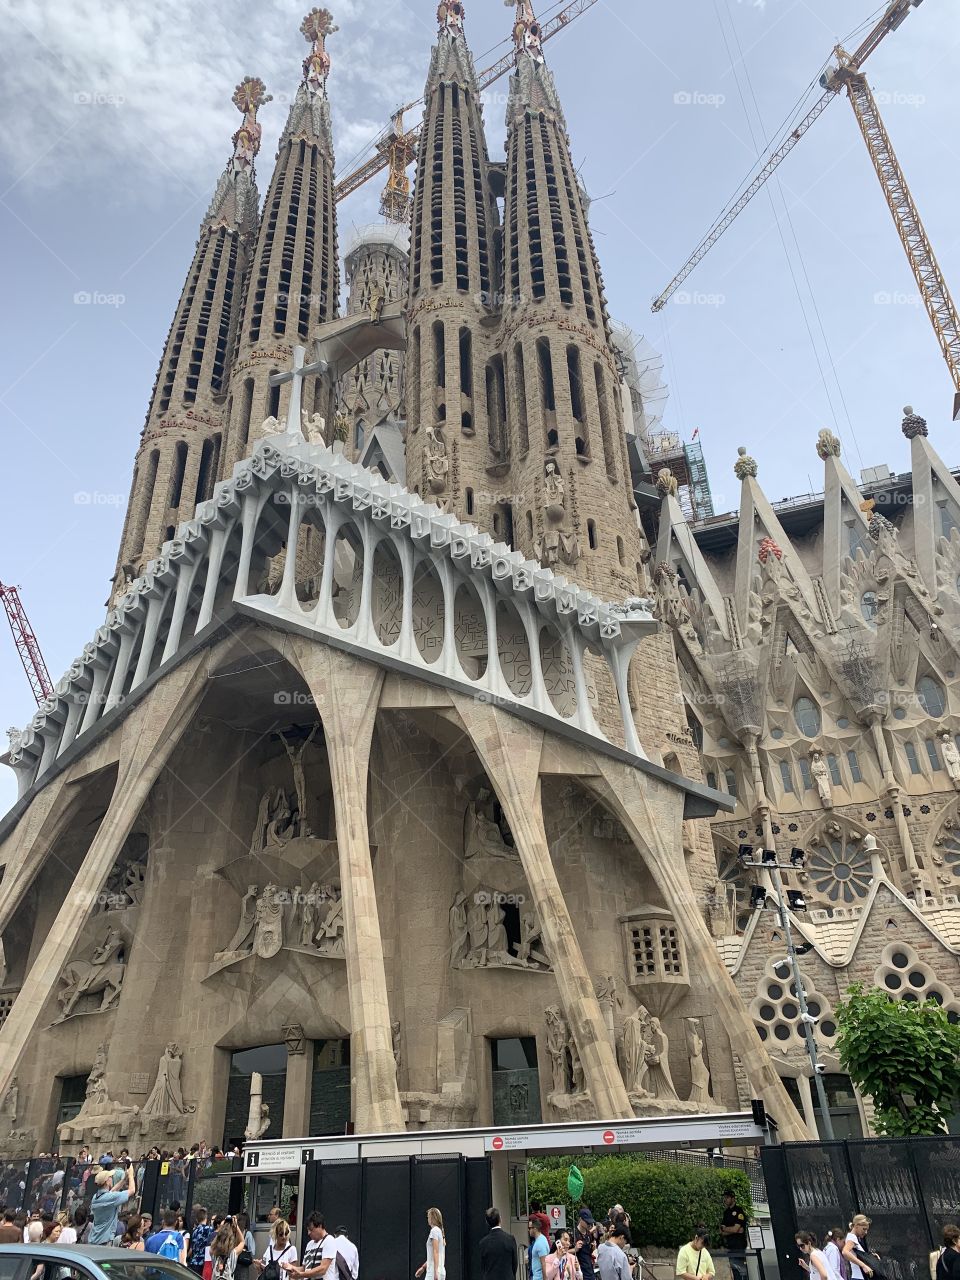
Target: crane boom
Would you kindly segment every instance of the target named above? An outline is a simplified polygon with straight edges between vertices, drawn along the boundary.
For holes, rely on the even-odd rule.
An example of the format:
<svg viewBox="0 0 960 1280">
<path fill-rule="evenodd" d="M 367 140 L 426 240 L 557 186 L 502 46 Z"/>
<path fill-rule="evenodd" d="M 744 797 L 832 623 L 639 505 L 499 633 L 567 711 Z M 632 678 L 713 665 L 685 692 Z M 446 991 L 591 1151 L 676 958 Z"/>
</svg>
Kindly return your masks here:
<svg viewBox="0 0 960 1280">
<path fill-rule="evenodd" d="M 336 182 L 334 188 L 334 201 L 339 202 L 380 172 L 391 167 L 397 168 L 399 163 L 408 164 L 415 154 L 419 140 L 419 126 L 407 132 L 397 132 L 396 123 L 393 129 L 387 131 L 375 142 L 378 153 Z M 541 41 L 545 41 L 563 29 L 574 19 L 596 4 L 598 0 L 573 0 L 541 26 Z M 497 61 L 478 73 L 478 83 L 481 91 L 510 71 L 515 62 L 515 54 L 512 50 Z M 394 121 L 402 120 L 402 113 L 417 104 L 409 103 L 395 114 Z"/>
<path fill-rule="evenodd" d="M 36 637 L 22 604 L 17 587 L 0 583 L 0 595 L 20 658 L 38 705 L 53 694 L 53 686 Z"/>
<path fill-rule="evenodd" d="M 651 309 L 656 312 L 662 309 L 676 290 L 729 227 L 838 93 L 843 86 L 841 80 L 825 76 L 821 81 L 826 90 L 802 120 L 767 159 L 759 172 L 749 185 L 722 213 L 695 249 L 681 269 L 653 302 Z M 882 16 L 849 58 L 848 69 L 857 70 L 888 34 L 898 28 L 912 8 L 917 7 L 923 0 L 890 0 Z"/>
</svg>

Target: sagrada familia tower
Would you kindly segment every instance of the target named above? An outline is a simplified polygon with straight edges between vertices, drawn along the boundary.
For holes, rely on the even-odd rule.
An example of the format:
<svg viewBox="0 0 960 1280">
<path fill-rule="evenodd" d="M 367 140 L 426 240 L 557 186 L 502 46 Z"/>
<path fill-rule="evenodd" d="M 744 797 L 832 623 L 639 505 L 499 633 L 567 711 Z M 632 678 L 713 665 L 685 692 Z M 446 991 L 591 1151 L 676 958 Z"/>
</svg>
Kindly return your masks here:
<svg viewBox="0 0 960 1280">
<path fill-rule="evenodd" d="M 248 1123 L 252 1071 L 264 1077 L 258 1136 L 388 1131 L 733 1110 L 761 1097 L 786 1138 L 808 1134 L 771 1058 L 762 1016 L 737 981 L 735 909 L 723 916 L 711 818 L 729 845 L 755 829 L 737 808 L 748 785 L 761 839 L 774 839 L 775 806 L 752 762 L 737 796 L 702 759 L 687 709 L 693 699 L 754 687 L 736 662 L 754 631 L 812 655 L 822 599 L 743 465 L 752 521 L 768 540 L 755 584 L 753 532 L 739 552 L 732 605 L 722 565 L 711 571 L 663 476 L 660 539 L 637 503 L 625 420 L 630 404 L 563 113 L 529 1 L 517 3 L 504 161 L 492 162 L 461 3 L 443 0 L 427 77 L 410 226 L 364 227 L 345 253 L 348 299 L 342 316 L 327 41 L 336 29 L 327 10 L 313 9 L 300 27 L 309 47 L 261 209 L 255 174 L 264 83 L 245 78 L 233 98 L 243 118 L 205 218 L 166 342 L 137 454 L 108 617 L 9 752 L 21 795 L 2 825 L 0 1096 L 16 1096 L 4 1148 L 75 1150 L 89 1140 L 130 1147 L 241 1137 Z M 733 740 L 753 763 L 764 726 L 704 717 L 718 760 Z M 887 557 L 842 588 L 880 592 L 901 563 L 885 543 Z M 780 628 L 766 616 L 789 596 L 798 620 Z M 777 954 L 775 940 L 750 971 L 753 984 Z M 775 696 L 801 696 L 776 667 Z M 924 877 L 904 841 L 905 872 Z"/>
</svg>

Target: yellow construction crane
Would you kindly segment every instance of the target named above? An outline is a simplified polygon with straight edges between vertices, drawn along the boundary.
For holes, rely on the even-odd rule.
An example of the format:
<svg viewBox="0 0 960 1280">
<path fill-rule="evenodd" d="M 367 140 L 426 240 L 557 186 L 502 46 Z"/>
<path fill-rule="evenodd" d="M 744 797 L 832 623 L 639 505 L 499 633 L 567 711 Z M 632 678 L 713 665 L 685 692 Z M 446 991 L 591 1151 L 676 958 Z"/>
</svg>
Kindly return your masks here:
<svg viewBox="0 0 960 1280">
<path fill-rule="evenodd" d="M 659 311 L 750 201 L 828 105 L 842 90 L 846 91 L 899 234 L 955 387 L 953 419 L 960 419 L 960 319 L 943 276 L 862 69 L 864 61 L 922 0 L 890 0 L 883 14 L 852 55 L 839 45 L 833 50 L 837 62 L 820 77 L 823 94 L 768 158 L 748 186 L 727 206 L 670 283 L 652 303 L 652 311 Z"/>
<path fill-rule="evenodd" d="M 399 107 L 392 117 L 390 126 L 373 144 L 376 154 L 335 183 L 334 199 L 339 202 L 385 168 L 390 172 L 381 196 L 380 213 L 388 220 L 399 223 L 409 222 L 411 201 L 410 186 L 406 171 L 415 157 L 420 134 L 419 127 L 406 131 L 403 124 L 403 115 L 421 102 L 422 98 Z M 546 40 L 565 28 L 573 20 L 595 4 L 598 0 L 573 0 L 541 26 L 541 41 Z M 478 74 L 479 88 L 483 90 L 511 70 L 515 62 L 515 53 L 511 51 Z"/>
</svg>

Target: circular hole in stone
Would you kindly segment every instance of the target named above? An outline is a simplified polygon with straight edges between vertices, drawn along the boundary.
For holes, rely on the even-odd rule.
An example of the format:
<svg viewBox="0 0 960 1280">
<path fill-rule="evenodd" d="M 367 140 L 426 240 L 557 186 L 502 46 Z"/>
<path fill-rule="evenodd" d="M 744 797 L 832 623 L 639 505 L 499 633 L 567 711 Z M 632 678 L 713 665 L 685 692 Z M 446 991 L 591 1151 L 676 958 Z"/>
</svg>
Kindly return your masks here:
<svg viewBox="0 0 960 1280">
<path fill-rule="evenodd" d="M 783 995 L 783 988 L 778 984 L 772 983 L 768 985 L 767 993 L 770 998 L 774 1000 L 779 1000 Z"/>
<path fill-rule="evenodd" d="M 835 1036 L 837 1028 L 835 1023 L 831 1020 L 828 1019 L 821 1022 L 819 1029 L 823 1035 L 828 1038 Z"/>
<path fill-rule="evenodd" d="M 774 1029 L 774 1034 L 777 1039 L 781 1041 L 789 1040 L 791 1032 L 789 1027 L 782 1023 L 778 1023 Z"/>
<path fill-rule="evenodd" d="M 914 970 L 909 975 L 908 979 L 911 986 L 916 989 L 922 988 L 926 983 L 926 978 L 924 974 L 918 971 Z"/>
<path fill-rule="evenodd" d="M 889 973 L 884 976 L 884 984 L 887 989 L 894 991 L 899 990 L 902 985 L 902 981 L 898 974 Z"/>
<path fill-rule="evenodd" d="M 793 1021 L 798 1016 L 799 1010 L 797 1005 L 791 1002 L 787 1002 L 782 1007 L 782 1016 Z"/>
<path fill-rule="evenodd" d="M 771 1005 L 765 1004 L 760 1006 L 759 1011 L 760 1018 L 767 1022 L 772 1022 L 776 1015 L 776 1009 Z"/>
<path fill-rule="evenodd" d="M 903 969 L 907 967 L 909 962 L 906 954 L 899 952 L 895 952 L 891 958 L 891 961 L 895 968 Z"/>
</svg>

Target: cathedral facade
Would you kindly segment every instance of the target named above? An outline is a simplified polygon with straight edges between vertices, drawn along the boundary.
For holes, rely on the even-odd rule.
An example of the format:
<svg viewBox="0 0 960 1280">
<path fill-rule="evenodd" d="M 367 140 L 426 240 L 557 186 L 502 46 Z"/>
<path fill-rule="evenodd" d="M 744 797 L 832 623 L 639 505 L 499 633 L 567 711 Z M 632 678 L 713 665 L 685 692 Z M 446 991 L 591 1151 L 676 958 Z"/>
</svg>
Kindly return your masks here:
<svg viewBox="0 0 960 1280">
<path fill-rule="evenodd" d="M 0 828 L 0 928 L 5 966 L 0 1001 L 0 1151 L 128 1146 L 356 1131 L 361 1132 L 731 1110 L 761 1097 L 787 1137 L 806 1132 L 742 985 L 753 961 L 735 962 L 736 908 L 721 929 L 711 817 L 728 832 L 771 805 L 703 774 L 718 759 L 687 722 L 694 626 L 693 563 L 680 587 L 671 575 L 675 544 L 697 556 L 667 496 L 655 566 L 637 503 L 629 427 L 634 418 L 562 111 L 529 0 L 517 4 L 504 162 L 492 163 L 461 3 L 443 0 L 426 83 L 409 237 L 394 226 L 365 229 L 346 251 L 347 304 L 342 314 L 329 94 L 331 14 L 315 8 L 300 27 L 309 48 L 261 209 L 255 177 L 265 85 L 248 77 L 233 97 L 243 119 L 208 211 L 167 340 L 139 446 L 108 616 L 28 726 L 10 737 L 20 796 Z M 735 645 L 738 655 L 760 627 L 751 584 Z M 884 532 L 887 579 L 901 571 L 893 536 Z M 752 727 L 729 737 L 749 751 Z"/>
</svg>

